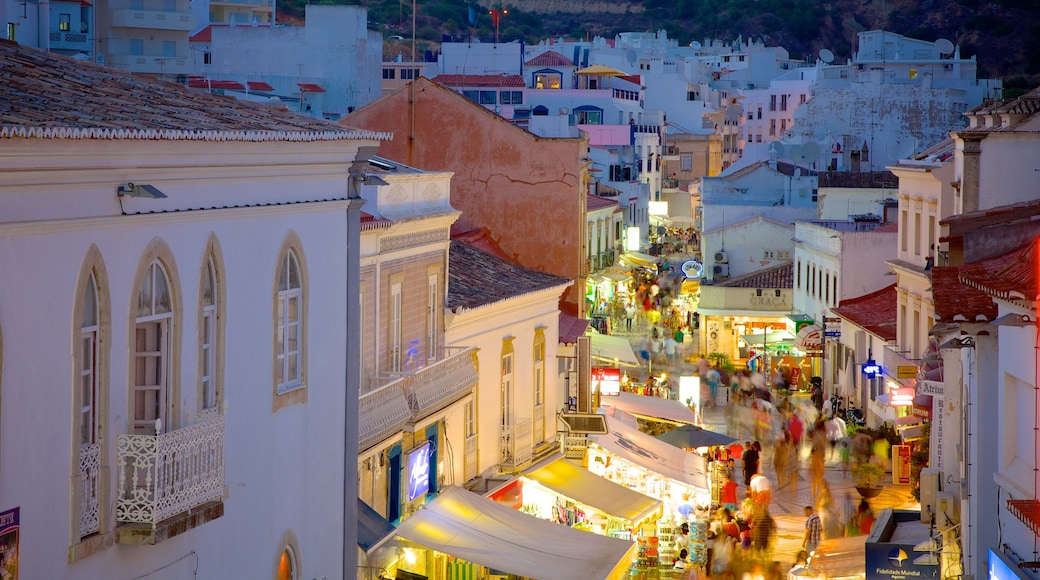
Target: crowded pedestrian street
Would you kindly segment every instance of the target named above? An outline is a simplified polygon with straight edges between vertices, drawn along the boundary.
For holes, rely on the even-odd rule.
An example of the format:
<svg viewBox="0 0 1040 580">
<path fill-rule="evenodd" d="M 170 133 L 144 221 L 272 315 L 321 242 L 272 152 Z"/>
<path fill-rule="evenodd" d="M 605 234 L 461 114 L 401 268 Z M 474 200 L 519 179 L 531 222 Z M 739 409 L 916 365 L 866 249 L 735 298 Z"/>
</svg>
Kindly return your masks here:
<svg viewBox="0 0 1040 580">
<path fill-rule="evenodd" d="M 910 485 L 893 483 L 888 456 L 874 456 L 872 440 L 863 461 L 880 465 L 876 495 L 864 499 L 857 488 L 854 466 L 859 462 L 850 451 L 854 440 L 842 420 L 839 430 L 830 428 L 830 401 L 820 413 L 807 392 L 791 386 L 784 390 L 784 401 L 780 401 L 776 382 L 784 377 L 768 378 L 744 360 L 733 361 L 726 371 L 719 368 L 701 346 L 695 311 L 685 317 L 658 313 L 648 297 L 675 292 L 680 287 L 672 270 L 691 256 L 674 253 L 660 259 L 666 266 L 628 301 L 645 304 L 643 308 L 618 312 L 609 328 L 610 334 L 627 338 L 642 366 L 624 369 L 623 389 L 644 396 L 680 400 L 678 384 L 682 377 L 699 376 L 700 408 L 690 399 L 681 401 L 693 410 L 699 427 L 737 440 L 728 451 L 736 477 L 736 497 L 733 503 L 724 500 L 701 512 L 711 518 L 728 506 L 741 525 L 750 527 L 750 533 L 739 535 L 728 567 L 717 560 L 722 539 L 712 541 L 717 562 L 693 564 L 684 571 L 667 572 L 672 578 L 721 577 L 744 578 L 749 566 L 756 566 L 762 578 L 798 576 L 800 551 L 813 549 L 808 542 L 807 525 L 809 514 L 820 514 L 827 530 L 821 537 L 866 536 L 877 514 L 883 510 L 920 510 L 920 503 L 912 497 Z M 772 529 L 756 538 L 754 513 L 764 506 Z M 741 450 L 759 442 L 758 467 L 746 466 Z M 796 414 L 804 420 L 804 435 L 797 433 L 792 443 L 789 419 Z M 827 550 L 838 544 L 824 542 L 812 556 L 817 562 L 828 557 Z M 769 409 L 768 425 L 753 415 L 760 408 Z M 860 543 L 857 563 L 862 574 L 865 557 Z M 754 473 L 765 480 L 747 483 Z M 758 485 L 769 491 L 764 495 L 756 493 Z M 847 567 L 849 555 L 841 554 Z M 870 514 L 866 521 L 858 512 Z"/>
</svg>

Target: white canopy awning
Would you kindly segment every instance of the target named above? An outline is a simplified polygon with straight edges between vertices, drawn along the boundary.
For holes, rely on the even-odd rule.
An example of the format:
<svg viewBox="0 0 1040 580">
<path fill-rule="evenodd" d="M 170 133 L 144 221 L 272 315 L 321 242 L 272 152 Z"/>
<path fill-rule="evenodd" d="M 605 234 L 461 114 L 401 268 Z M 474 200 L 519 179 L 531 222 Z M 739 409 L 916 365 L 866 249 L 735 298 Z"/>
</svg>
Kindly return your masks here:
<svg viewBox="0 0 1040 580">
<path fill-rule="evenodd" d="M 600 402 L 601 406 L 612 406 L 627 413 L 641 417 L 655 419 L 662 419 L 674 422 L 692 424 L 696 423 L 696 416 L 691 410 L 679 401 L 650 396 L 644 396 L 620 391 L 619 395 L 603 396 Z"/>
<path fill-rule="evenodd" d="M 591 356 L 597 359 L 613 363 L 615 361 L 621 365 L 633 366 L 638 367 L 640 363 L 635 354 L 628 338 L 621 336 L 615 336 L 599 334 L 591 334 Z"/>
<path fill-rule="evenodd" d="M 588 435 L 601 447 L 625 460 L 678 482 L 694 486 L 705 490 L 709 489 L 706 467 L 704 458 L 666 443 L 625 424 L 609 415 L 606 417 L 609 433 L 604 435 Z"/>
<path fill-rule="evenodd" d="M 426 505 L 402 522 L 397 529 L 398 535 L 421 545 L 481 565 L 513 574 L 539 580 L 571 580 L 578 578 L 593 580 L 618 580 L 626 578 L 636 550 L 635 542 L 603 536 L 542 520 L 455 486 L 448 486 Z"/>
<path fill-rule="evenodd" d="M 536 466 L 524 474 L 525 478 L 532 480 L 562 496 L 615 517 L 621 518 L 636 524 L 660 509 L 661 502 L 599 476 L 560 456 L 550 462 Z"/>
</svg>

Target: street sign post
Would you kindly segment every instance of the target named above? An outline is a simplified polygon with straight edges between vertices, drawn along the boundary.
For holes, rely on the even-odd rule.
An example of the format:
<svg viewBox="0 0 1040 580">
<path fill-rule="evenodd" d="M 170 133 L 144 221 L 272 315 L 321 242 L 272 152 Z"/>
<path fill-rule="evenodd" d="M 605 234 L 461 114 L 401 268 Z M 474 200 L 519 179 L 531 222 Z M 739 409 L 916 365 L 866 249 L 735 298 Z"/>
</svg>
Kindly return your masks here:
<svg viewBox="0 0 1040 580">
<path fill-rule="evenodd" d="M 839 337 L 841 336 L 841 332 L 839 331 L 825 331 L 824 333 L 825 337 Z"/>
</svg>

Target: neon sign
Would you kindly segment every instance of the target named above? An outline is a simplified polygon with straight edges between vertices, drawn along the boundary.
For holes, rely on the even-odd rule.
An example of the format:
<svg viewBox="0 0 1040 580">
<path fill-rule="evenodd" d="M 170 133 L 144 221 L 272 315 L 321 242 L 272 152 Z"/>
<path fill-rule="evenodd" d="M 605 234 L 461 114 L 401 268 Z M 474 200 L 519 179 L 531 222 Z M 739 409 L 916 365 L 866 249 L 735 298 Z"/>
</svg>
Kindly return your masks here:
<svg viewBox="0 0 1040 580">
<path fill-rule="evenodd" d="M 413 501 L 429 491 L 430 462 L 430 444 L 427 442 L 420 446 L 409 452 L 407 460 L 408 470 L 408 502 Z"/>
<path fill-rule="evenodd" d="M 878 364 L 872 359 L 868 359 L 862 367 L 862 373 L 868 377 L 872 378 L 881 375 L 883 372 L 882 366 Z"/>
</svg>

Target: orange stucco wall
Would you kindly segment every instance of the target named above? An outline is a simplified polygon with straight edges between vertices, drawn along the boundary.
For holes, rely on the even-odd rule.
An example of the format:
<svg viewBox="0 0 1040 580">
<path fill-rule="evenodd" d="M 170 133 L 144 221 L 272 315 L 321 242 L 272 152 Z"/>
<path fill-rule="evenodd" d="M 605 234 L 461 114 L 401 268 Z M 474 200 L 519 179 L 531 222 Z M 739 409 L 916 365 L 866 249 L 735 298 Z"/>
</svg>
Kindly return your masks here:
<svg viewBox="0 0 1040 580">
<path fill-rule="evenodd" d="M 354 128 L 392 132 L 394 139 L 380 143 L 379 155 L 424 170 L 454 172 L 451 188 L 451 204 L 462 212 L 464 221 L 488 228 L 503 250 L 524 266 L 578 280 L 583 252 L 585 193 L 580 187 L 581 161 L 588 147 L 584 139 L 540 138 L 512 124 L 451 90 L 422 77 L 406 87 L 348 115 L 340 122 Z M 576 288 L 568 290 L 567 302 L 576 303 Z"/>
</svg>

